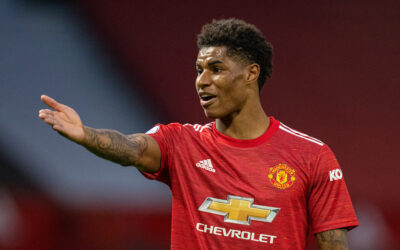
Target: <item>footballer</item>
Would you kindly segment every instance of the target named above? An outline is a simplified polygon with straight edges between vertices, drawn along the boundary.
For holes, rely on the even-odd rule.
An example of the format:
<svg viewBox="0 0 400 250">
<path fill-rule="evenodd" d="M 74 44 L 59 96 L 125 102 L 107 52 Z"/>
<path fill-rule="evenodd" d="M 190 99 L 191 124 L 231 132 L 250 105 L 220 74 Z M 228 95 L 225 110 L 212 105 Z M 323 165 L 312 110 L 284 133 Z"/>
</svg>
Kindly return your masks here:
<svg viewBox="0 0 400 250">
<path fill-rule="evenodd" d="M 172 214 L 171 249 L 306 249 L 309 230 L 316 236 L 316 240 L 320 249 L 348 249 L 347 231 L 359 225 L 344 179 L 342 171 L 332 151 L 324 142 L 291 128 L 276 118 L 267 115 L 260 102 L 260 91 L 272 71 L 272 47 L 256 27 L 241 20 L 232 18 L 213 21 L 203 26 L 197 40 L 198 54 L 195 64 L 197 73 L 195 88 L 205 115 L 214 121 L 207 124 L 158 124 L 145 133 L 126 135 L 114 130 L 96 129 L 83 125 L 78 113 L 71 108 L 45 95 L 40 98 L 50 109 L 41 109 L 38 115 L 57 132 L 101 157 L 125 166 L 135 166 L 145 177 L 166 183 L 172 191 Z"/>
</svg>

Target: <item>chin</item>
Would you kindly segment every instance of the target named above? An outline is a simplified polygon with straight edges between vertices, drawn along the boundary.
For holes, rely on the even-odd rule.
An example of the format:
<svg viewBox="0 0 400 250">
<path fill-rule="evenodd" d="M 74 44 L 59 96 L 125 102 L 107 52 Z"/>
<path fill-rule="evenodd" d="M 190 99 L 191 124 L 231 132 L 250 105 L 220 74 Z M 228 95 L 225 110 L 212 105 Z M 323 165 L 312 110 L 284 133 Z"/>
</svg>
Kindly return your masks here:
<svg viewBox="0 0 400 250">
<path fill-rule="evenodd" d="M 219 112 L 214 110 L 210 110 L 204 109 L 205 116 L 208 118 L 212 119 L 216 119 L 224 117 L 224 113 L 223 115 L 222 112 Z"/>
<path fill-rule="evenodd" d="M 212 119 L 216 119 L 219 117 L 217 116 L 216 116 L 207 112 L 205 112 L 205 116 L 208 118 Z"/>
</svg>

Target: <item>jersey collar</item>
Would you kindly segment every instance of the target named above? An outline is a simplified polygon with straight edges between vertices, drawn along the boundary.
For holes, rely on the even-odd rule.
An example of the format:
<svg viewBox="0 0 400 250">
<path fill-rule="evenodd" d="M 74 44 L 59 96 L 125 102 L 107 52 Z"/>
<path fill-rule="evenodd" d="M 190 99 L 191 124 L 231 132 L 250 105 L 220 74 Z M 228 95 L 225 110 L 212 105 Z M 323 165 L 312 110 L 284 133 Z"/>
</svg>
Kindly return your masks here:
<svg viewBox="0 0 400 250">
<path fill-rule="evenodd" d="M 270 124 L 266 132 L 260 136 L 256 138 L 247 140 L 243 140 L 230 137 L 223 134 L 216 129 L 216 123 L 214 122 L 212 126 L 213 133 L 216 135 L 218 141 L 236 147 L 244 147 L 242 148 L 250 147 L 254 147 L 262 144 L 269 140 L 275 133 L 277 131 L 280 122 L 273 117 L 271 116 L 269 117 L 270 121 Z"/>
</svg>

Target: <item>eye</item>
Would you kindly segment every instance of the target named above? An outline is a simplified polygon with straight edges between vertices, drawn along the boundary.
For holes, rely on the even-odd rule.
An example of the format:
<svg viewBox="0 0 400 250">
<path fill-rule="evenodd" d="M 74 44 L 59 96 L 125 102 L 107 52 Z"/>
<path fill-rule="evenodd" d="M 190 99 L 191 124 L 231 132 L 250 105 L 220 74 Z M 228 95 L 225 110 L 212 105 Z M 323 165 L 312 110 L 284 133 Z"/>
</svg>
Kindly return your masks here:
<svg viewBox="0 0 400 250">
<path fill-rule="evenodd" d="M 196 71 L 198 75 L 202 74 L 203 70 L 199 68 L 197 68 Z"/>
<path fill-rule="evenodd" d="M 214 67 L 213 70 L 214 73 L 219 73 L 223 70 L 222 69 L 218 67 Z"/>
</svg>

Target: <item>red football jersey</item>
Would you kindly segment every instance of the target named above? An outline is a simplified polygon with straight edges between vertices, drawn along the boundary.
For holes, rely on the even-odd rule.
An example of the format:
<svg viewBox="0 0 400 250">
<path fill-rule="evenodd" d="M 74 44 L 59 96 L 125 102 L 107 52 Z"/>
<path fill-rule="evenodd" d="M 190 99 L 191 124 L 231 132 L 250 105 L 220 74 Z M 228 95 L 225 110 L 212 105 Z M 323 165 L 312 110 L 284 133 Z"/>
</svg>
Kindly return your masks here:
<svg viewBox="0 0 400 250">
<path fill-rule="evenodd" d="M 216 130 L 214 122 L 204 125 L 179 124 L 175 123 L 167 125 L 158 124 L 148 132 L 158 143 L 161 151 L 161 168 L 156 174 L 143 173 L 146 177 L 164 182 L 169 186 L 172 192 L 172 216 L 171 249 L 305 249 L 309 225 L 313 233 L 345 227 L 352 228 L 359 225 L 346 187 L 340 167 L 333 153 L 327 145 L 318 140 L 288 127 L 271 117 L 269 129 L 257 139 L 241 140 L 229 137 Z"/>
</svg>

